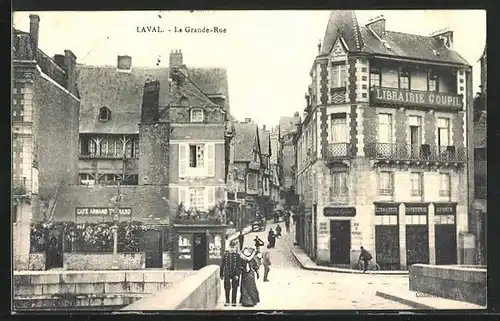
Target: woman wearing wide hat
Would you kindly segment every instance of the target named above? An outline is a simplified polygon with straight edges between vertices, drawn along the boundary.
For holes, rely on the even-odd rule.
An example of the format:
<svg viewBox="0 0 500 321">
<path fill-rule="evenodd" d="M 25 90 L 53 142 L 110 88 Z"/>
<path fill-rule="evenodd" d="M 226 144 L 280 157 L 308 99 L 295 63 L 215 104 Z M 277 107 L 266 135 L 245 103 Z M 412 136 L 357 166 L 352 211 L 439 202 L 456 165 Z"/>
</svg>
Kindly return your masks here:
<svg viewBox="0 0 500 321">
<path fill-rule="evenodd" d="M 252 248 L 246 247 L 240 254 L 242 261 L 242 265 L 241 287 L 240 292 L 241 296 L 240 299 L 240 303 L 245 307 L 252 307 L 260 302 L 259 293 L 256 284 L 256 278 L 259 279 L 259 264 L 256 258 L 256 250 Z"/>
</svg>

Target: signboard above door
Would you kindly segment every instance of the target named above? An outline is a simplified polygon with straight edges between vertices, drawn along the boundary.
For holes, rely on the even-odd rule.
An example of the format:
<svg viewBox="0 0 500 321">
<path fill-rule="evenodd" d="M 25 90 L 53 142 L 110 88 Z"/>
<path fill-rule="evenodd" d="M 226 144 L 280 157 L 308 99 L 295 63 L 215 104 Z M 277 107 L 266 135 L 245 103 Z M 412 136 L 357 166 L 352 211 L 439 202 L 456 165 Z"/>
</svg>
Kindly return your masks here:
<svg viewBox="0 0 500 321">
<path fill-rule="evenodd" d="M 327 217 L 354 217 L 356 214 L 356 208 L 354 207 L 325 207 L 323 211 L 324 216 Z"/>
<path fill-rule="evenodd" d="M 76 210 L 76 215 L 79 216 L 105 216 L 114 214 L 114 208 L 98 207 L 77 207 Z M 132 212 L 132 208 L 126 208 L 120 207 L 119 209 L 118 207 L 119 213 L 119 215 L 124 216 L 131 216 Z"/>
</svg>

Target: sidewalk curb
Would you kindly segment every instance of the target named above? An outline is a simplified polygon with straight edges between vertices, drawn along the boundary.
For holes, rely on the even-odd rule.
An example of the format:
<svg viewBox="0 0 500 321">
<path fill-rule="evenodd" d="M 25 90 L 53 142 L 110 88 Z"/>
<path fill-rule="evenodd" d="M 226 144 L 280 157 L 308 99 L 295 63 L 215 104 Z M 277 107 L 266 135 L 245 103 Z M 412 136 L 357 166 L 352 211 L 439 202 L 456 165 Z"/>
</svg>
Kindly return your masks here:
<svg viewBox="0 0 500 321">
<path fill-rule="evenodd" d="M 411 307 L 415 309 L 433 310 L 437 310 L 437 308 L 435 307 L 410 300 L 399 297 L 398 296 L 383 292 L 379 291 L 376 291 L 376 296 L 392 301 L 400 303 Z"/>
<path fill-rule="evenodd" d="M 341 273 L 352 274 L 387 275 L 404 276 L 408 276 L 408 271 L 368 271 L 364 273 L 362 271 L 347 269 L 338 268 L 330 267 L 324 267 L 303 263 L 293 249 L 290 249 L 290 252 L 299 264 L 302 269 L 315 271 L 328 272 Z"/>
</svg>

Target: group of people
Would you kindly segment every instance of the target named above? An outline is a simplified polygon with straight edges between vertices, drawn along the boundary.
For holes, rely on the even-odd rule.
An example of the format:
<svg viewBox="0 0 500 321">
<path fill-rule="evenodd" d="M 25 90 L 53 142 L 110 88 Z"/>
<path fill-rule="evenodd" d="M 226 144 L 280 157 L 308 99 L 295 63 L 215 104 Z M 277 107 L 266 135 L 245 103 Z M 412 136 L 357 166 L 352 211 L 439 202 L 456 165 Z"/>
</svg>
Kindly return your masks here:
<svg viewBox="0 0 500 321">
<path fill-rule="evenodd" d="M 224 281 L 225 299 L 225 306 L 237 306 L 237 296 L 238 288 L 240 288 L 240 298 L 238 303 L 245 307 L 252 307 L 260 302 L 259 292 L 257 288 L 256 282 L 260 277 L 260 266 L 263 265 L 264 269 L 263 282 L 269 282 L 268 276 L 271 264 L 270 249 L 275 246 L 269 242 L 264 251 L 260 250 L 264 243 L 257 235 L 254 240 L 254 247 L 243 247 L 244 236 L 241 230 L 238 237 L 239 245 L 239 252 L 235 241 L 231 241 L 229 245 L 229 250 L 224 253 L 221 264 L 220 271 L 220 278 Z"/>
</svg>

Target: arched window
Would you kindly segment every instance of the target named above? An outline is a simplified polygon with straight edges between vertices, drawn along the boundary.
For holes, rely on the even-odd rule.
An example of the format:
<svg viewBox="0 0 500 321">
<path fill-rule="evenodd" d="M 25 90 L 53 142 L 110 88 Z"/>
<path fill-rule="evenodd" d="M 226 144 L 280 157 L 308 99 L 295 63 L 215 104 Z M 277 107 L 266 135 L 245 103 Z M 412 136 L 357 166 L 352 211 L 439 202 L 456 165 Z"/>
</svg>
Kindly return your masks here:
<svg viewBox="0 0 500 321">
<path fill-rule="evenodd" d="M 110 114 L 111 114 L 110 110 L 106 107 L 101 107 L 99 111 L 99 120 L 102 121 L 108 121 L 110 118 Z"/>
</svg>

